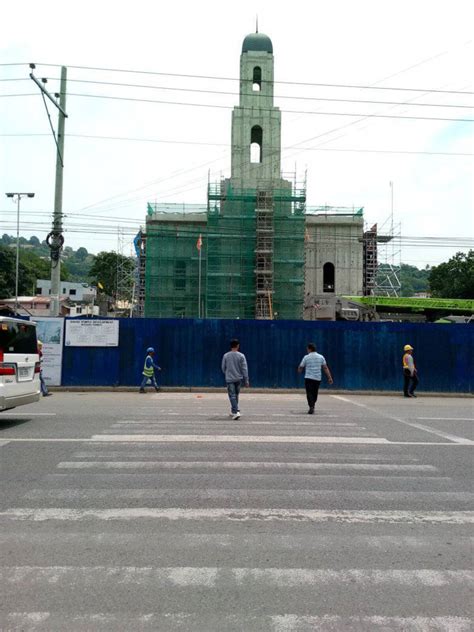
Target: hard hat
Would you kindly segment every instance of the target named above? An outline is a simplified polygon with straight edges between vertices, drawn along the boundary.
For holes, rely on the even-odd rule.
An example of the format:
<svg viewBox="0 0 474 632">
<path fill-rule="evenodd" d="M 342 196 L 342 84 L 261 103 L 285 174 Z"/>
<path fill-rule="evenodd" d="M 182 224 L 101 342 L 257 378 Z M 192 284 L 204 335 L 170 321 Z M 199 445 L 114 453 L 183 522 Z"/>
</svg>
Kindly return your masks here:
<svg viewBox="0 0 474 632">
<path fill-rule="evenodd" d="M 155 351 L 153 347 L 149 347 L 147 350 L 147 353 L 154 353 Z"/>
<path fill-rule="evenodd" d="M 414 348 L 410 345 L 408 344 L 404 346 L 404 351 L 414 350 L 412 349 Z"/>
<path fill-rule="evenodd" d="M 37 344 L 37 345 L 42 347 L 43 346 L 43 342 L 42 341 L 38 339 Z"/>
</svg>

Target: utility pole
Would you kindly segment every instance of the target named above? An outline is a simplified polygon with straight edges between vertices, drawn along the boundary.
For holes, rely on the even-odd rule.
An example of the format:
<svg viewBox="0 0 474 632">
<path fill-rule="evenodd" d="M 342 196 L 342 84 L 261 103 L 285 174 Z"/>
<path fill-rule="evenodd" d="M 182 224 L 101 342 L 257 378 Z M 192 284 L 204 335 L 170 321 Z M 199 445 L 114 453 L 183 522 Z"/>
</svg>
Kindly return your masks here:
<svg viewBox="0 0 474 632">
<path fill-rule="evenodd" d="M 30 77 L 40 89 L 56 144 L 56 169 L 54 211 L 52 229 L 46 240 L 51 252 L 51 293 L 50 316 L 59 316 L 60 278 L 60 255 L 64 241 L 62 233 L 62 203 L 63 187 L 64 153 L 65 119 L 67 118 L 66 105 L 67 67 L 61 66 L 60 92 L 53 97 L 44 86 L 46 79 L 41 82 L 31 72 Z M 45 96 L 58 108 L 58 120 L 57 137 L 54 131 L 46 102 Z M 30 68 L 34 71 L 35 65 L 30 63 Z M 59 102 L 55 99 L 59 98 Z"/>
<path fill-rule="evenodd" d="M 67 68 L 62 65 L 61 70 L 60 93 L 58 116 L 57 146 L 56 167 L 54 213 L 52 229 L 49 244 L 51 251 L 51 293 L 50 316 L 59 316 L 60 278 L 60 272 L 61 264 L 60 255 L 64 241 L 62 233 L 62 199 L 63 195 L 64 147 L 66 95 Z"/>
<path fill-rule="evenodd" d="M 6 193 L 6 197 L 14 199 L 16 196 L 17 202 L 17 223 L 16 246 L 16 262 L 15 285 L 15 307 L 17 310 L 19 305 L 18 300 L 19 276 L 19 243 L 20 221 L 20 201 L 22 197 L 34 198 L 34 193 L 15 192 L 13 193 Z"/>
</svg>

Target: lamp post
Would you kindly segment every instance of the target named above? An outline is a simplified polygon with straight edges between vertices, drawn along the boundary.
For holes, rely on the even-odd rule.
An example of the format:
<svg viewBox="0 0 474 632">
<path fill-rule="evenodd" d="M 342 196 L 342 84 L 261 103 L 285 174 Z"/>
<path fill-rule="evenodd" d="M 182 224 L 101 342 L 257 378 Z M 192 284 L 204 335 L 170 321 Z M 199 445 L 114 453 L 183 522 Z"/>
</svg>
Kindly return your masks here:
<svg viewBox="0 0 474 632">
<path fill-rule="evenodd" d="M 15 286 L 15 308 L 18 309 L 18 297 L 19 275 L 19 233 L 20 211 L 20 201 L 22 197 L 34 198 L 35 194 L 34 193 L 16 192 L 6 193 L 6 196 L 13 199 L 16 198 L 17 204 L 17 225 L 16 248 L 16 263 Z"/>
</svg>

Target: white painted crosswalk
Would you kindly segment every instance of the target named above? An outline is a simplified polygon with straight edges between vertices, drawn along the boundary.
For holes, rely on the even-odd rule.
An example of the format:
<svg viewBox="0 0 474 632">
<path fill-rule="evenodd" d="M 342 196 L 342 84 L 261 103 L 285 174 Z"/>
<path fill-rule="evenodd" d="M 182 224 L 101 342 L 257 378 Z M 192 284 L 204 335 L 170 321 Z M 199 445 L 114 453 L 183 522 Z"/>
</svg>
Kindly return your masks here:
<svg viewBox="0 0 474 632">
<path fill-rule="evenodd" d="M 52 467 L 23 491 L 18 503 L 0 509 L 1 586 L 0 630 L 141 631 L 270 632 L 349 631 L 466 632 L 472 629 L 470 598 L 474 580 L 470 559 L 474 493 L 458 482 L 444 462 L 431 458 L 425 442 L 393 443 L 361 417 L 345 419 L 344 399 L 321 412 L 321 421 L 260 412 L 240 422 L 225 421 L 211 407 L 195 421 L 181 411 L 178 398 L 157 420 L 155 410 L 143 406 L 137 416 L 130 410 L 104 430 L 79 443 L 66 445 Z"/>
</svg>

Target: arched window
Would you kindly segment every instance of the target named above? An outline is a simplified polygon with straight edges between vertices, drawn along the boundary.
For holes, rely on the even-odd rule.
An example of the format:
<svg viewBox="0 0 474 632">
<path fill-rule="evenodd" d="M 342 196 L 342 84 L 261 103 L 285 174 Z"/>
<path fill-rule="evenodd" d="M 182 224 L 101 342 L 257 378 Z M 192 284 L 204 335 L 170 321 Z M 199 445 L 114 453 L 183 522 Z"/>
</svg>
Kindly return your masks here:
<svg viewBox="0 0 474 632">
<path fill-rule="evenodd" d="M 257 66 L 253 68 L 252 90 L 257 92 L 261 91 L 261 83 L 262 79 L 261 78 L 262 75 L 261 68 Z"/>
<path fill-rule="evenodd" d="M 257 125 L 252 127 L 251 131 L 250 148 L 250 163 L 262 163 L 262 157 L 263 149 L 262 151 L 263 132 L 262 128 Z"/>
<path fill-rule="evenodd" d="M 323 267 L 323 292 L 335 292 L 335 266 L 330 262 L 326 262 Z"/>
</svg>

